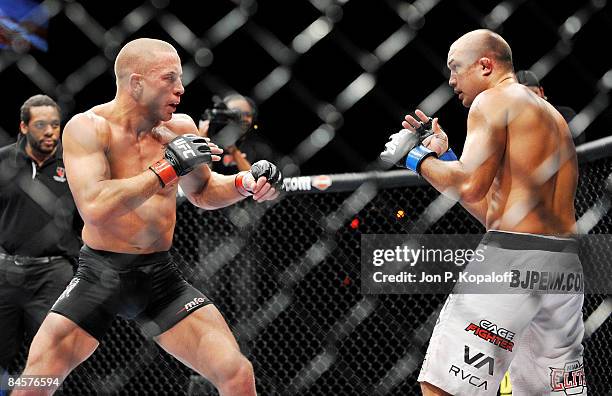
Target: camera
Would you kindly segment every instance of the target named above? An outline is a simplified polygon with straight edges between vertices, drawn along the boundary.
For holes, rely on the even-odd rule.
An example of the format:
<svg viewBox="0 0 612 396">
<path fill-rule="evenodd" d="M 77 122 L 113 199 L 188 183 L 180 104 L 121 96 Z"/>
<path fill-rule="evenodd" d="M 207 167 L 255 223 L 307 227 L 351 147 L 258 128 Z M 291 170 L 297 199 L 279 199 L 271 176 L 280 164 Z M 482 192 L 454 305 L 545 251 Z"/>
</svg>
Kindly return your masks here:
<svg viewBox="0 0 612 396">
<path fill-rule="evenodd" d="M 215 143 L 222 147 L 227 147 L 238 144 L 243 141 L 248 133 L 258 129 L 257 120 L 257 108 L 254 102 L 250 98 L 236 94 L 227 96 L 223 99 L 217 96 L 213 96 L 213 107 L 205 109 L 201 116 L 201 121 L 209 120 L 208 137 Z M 240 108 L 229 108 L 227 105 L 236 100 L 247 102 L 249 110 L 245 111 Z"/>
<path fill-rule="evenodd" d="M 209 120 L 208 136 L 214 141 L 217 134 L 226 126 L 231 123 L 241 124 L 242 118 L 242 111 L 235 109 L 229 109 L 225 103 L 217 97 L 213 97 L 213 104 L 212 108 L 205 109 L 201 117 L 202 120 Z"/>
</svg>

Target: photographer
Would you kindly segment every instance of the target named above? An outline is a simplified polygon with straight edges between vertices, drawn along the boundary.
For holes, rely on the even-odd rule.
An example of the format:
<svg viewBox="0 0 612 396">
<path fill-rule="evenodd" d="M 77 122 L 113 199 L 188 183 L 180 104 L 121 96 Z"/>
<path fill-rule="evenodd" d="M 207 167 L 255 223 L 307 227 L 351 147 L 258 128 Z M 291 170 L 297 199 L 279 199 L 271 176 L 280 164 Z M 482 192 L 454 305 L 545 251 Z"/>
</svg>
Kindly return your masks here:
<svg viewBox="0 0 612 396">
<path fill-rule="evenodd" d="M 257 107 L 252 99 L 238 94 L 231 94 L 221 100 L 217 97 L 213 98 L 214 103 L 212 108 L 206 109 L 202 115 L 199 125 L 200 134 L 207 137 L 224 149 L 222 160 L 214 164 L 213 170 L 218 173 L 225 174 L 233 174 L 239 171 L 250 170 L 251 164 L 246 155 L 238 146 L 243 143 L 246 137 L 253 131 L 257 129 Z"/>
</svg>

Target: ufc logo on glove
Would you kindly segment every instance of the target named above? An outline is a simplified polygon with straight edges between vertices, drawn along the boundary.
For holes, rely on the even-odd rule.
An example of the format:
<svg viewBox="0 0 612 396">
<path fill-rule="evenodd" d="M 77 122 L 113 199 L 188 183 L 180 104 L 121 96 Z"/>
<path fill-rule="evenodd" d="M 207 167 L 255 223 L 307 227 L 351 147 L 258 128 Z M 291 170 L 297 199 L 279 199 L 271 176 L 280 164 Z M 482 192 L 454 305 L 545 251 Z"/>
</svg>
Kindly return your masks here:
<svg viewBox="0 0 612 396">
<path fill-rule="evenodd" d="M 181 154 L 183 158 L 188 158 L 188 154 L 191 154 L 192 158 L 196 156 L 195 152 L 191 149 L 185 140 L 181 138 L 178 139 L 177 138 L 173 144 L 179 149 L 182 150 Z"/>
</svg>

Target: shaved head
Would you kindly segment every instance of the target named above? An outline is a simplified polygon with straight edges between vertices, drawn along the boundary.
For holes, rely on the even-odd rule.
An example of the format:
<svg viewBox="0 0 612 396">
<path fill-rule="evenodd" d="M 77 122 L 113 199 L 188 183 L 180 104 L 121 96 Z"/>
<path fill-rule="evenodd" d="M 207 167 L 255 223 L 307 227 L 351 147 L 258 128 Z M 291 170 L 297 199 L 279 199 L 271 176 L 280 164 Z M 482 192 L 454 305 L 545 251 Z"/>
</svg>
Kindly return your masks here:
<svg viewBox="0 0 612 396">
<path fill-rule="evenodd" d="M 149 119 L 149 123 L 154 125 L 161 120 L 166 121 L 170 120 L 180 102 L 180 98 L 184 91 L 184 87 L 182 83 L 182 68 L 180 58 L 175 48 L 165 41 L 147 38 L 140 38 L 129 42 L 120 50 L 115 61 L 115 72 L 117 89 L 115 99 L 124 108 L 135 109 Z"/>
<path fill-rule="evenodd" d="M 502 68 L 508 71 L 513 71 L 512 53 L 509 44 L 498 34 L 486 29 L 479 29 L 467 33 L 454 42 L 451 47 L 451 52 L 458 51 L 464 52 L 474 61 L 480 58 L 485 57 L 495 60 Z"/>
<path fill-rule="evenodd" d="M 165 59 L 169 56 L 178 56 L 174 47 L 170 44 L 161 40 L 146 38 L 140 38 L 129 42 L 122 48 L 116 58 L 114 68 L 117 84 L 121 84 L 133 73 L 143 74 L 152 69 L 159 63 L 160 59 Z"/>
<path fill-rule="evenodd" d="M 449 84 L 465 107 L 470 107 L 475 98 L 482 92 L 494 86 L 500 82 L 513 77 L 512 53 L 509 44 L 498 34 L 486 29 L 472 31 L 463 35 L 452 44 L 448 53 L 447 64 L 450 71 Z"/>
</svg>

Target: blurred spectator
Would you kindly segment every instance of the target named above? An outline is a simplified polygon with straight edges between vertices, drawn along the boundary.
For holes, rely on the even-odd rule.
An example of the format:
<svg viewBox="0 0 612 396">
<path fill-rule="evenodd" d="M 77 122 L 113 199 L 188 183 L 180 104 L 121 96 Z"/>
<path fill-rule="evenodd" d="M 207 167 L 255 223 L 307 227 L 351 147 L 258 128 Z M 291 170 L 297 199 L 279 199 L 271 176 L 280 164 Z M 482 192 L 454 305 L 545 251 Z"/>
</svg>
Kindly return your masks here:
<svg viewBox="0 0 612 396">
<path fill-rule="evenodd" d="M 519 83 L 523 84 L 543 99 L 548 100 L 544 92 L 544 88 L 542 87 L 538 78 L 531 70 L 521 70 L 515 73 Z M 560 113 L 568 124 L 575 117 L 576 113 L 572 108 L 565 106 L 559 106 L 551 103 Z M 574 137 L 574 142 L 576 146 L 585 142 L 586 138 L 584 132 L 577 137 L 575 136 L 574 131 L 571 132 Z"/>
</svg>

